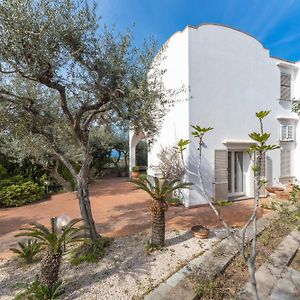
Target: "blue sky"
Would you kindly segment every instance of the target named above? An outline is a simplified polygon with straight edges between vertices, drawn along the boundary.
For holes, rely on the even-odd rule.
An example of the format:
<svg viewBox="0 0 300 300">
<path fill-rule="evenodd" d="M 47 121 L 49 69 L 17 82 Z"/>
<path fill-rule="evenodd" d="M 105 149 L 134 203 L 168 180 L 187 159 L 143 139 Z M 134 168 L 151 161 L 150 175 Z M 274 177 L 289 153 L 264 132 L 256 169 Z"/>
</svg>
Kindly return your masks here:
<svg viewBox="0 0 300 300">
<path fill-rule="evenodd" d="M 271 55 L 295 61 L 300 61 L 300 0 L 98 0 L 98 15 L 102 16 L 102 22 L 110 26 L 115 25 L 117 31 L 124 31 L 135 23 L 134 34 L 137 44 L 139 44 L 146 38 L 154 36 L 161 46 L 174 32 L 184 29 L 188 25 L 197 25 L 203 23 L 216 23 L 228 25 L 240 30 L 247 32 L 257 38 L 266 48 L 270 49 Z"/>
</svg>

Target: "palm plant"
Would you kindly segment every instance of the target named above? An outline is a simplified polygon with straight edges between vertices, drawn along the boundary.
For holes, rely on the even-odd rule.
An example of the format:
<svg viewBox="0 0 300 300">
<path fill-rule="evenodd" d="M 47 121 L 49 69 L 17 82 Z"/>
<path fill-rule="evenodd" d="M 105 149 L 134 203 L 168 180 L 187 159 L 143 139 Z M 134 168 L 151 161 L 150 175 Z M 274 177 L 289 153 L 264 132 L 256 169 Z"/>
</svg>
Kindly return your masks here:
<svg viewBox="0 0 300 300">
<path fill-rule="evenodd" d="M 143 190 L 150 195 L 152 199 L 149 205 L 149 208 L 152 214 L 152 225 L 151 244 L 158 246 L 163 247 L 165 243 L 165 213 L 168 209 L 168 205 L 167 200 L 171 198 L 172 193 L 177 190 L 187 188 L 192 184 L 190 183 L 183 183 L 178 180 L 167 181 L 167 180 L 160 182 L 158 178 L 154 178 L 154 184 L 151 183 L 149 179 L 139 180 L 133 180 L 133 182 L 137 187 L 139 189 Z"/>
<path fill-rule="evenodd" d="M 57 299 L 62 295 L 64 291 L 62 289 L 62 281 L 58 281 L 54 284 L 53 285 L 51 289 L 49 289 L 46 285 L 42 285 L 38 279 L 37 277 L 36 280 L 31 284 L 28 287 L 25 291 L 19 294 L 15 297 L 15 300 L 52 300 Z"/>
<path fill-rule="evenodd" d="M 41 268 L 39 281 L 42 286 L 47 286 L 48 290 L 52 290 L 53 286 L 58 282 L 58 278 L 62 257 L 63 252 L 66 245 L 73 243 L 82 239 L 80 234 L 83 227 L 78 228 L 74 225 L 81 221 L 80 219 L 74 219 L 69 222 L 60 233 L 59 231 L 58 233 L 55 222 L 55 219 L 51 219 L 52 226 L 50 230 L 42 224 L 36 223 L 32 223 L 30 228 L 21 228 L 20 230 L 25 231 L 16 235 L 17 236 L 25 236 L 35 238 L 38 242 L 41 248 L 45 253 L 44 257 L 41 262 Z"/>
<path fill-rule="evenodd" d="M 19 248 L 10 248 L 10 250 L 16 254 L 27 263 L 29 264 L 33 262 L 35 257 L 41 250 L 41 246 L 37 240 L 28 239 L 26 242 L 18 242 L 18 244 Z"/>
</svg>

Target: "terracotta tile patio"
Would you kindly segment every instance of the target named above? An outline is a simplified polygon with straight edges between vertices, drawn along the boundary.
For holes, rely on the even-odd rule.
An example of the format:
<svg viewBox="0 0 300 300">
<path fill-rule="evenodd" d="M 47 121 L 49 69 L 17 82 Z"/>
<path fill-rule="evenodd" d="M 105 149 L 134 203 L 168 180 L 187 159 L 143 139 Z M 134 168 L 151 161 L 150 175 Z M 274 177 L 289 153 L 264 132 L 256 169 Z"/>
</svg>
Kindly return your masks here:
<svg viewBox="0 0 300 300">
<path fill-rule="evenodd" d="M 136 189 L 127 179 L 121 178 L 113 178 L 99 181 L 91 185 L 90 197 L 94 218 L 100 233 L 107 236 L 119 236 L 137 233 L 141 231 L 149 229 L 151 225 L 151 218 L 147 206 L 149 198 L 145 192 Z M 66 214 L 72 218 L 80 217 L 79 208 L 75 192 L 56 194 L 47 200 L 41 202 L 18 208 L 0 209 L 0 258 L 10 256 L 9 247 L 13 246 L 16 240 L 14 237 L 20 227 L 32 222 L 39 222 L 49 226 L 49 219 L 52 217 Z M 189 229 L 192 225 L 201 224 L 211 227 L 222 227 L 211 210 L 207 205 L 189 209 L 182 207 L 170 207 L 167 213 L 167 229 Z M 222 214 L 224 218 L 230 225 L 241 226 L 249 216 L 251 212 L 252 200 L 244 200 L 222 208 Z M 259 216 L 263 215 L 264 211 L 261 207 L 259 210 Z"/>
</svg>

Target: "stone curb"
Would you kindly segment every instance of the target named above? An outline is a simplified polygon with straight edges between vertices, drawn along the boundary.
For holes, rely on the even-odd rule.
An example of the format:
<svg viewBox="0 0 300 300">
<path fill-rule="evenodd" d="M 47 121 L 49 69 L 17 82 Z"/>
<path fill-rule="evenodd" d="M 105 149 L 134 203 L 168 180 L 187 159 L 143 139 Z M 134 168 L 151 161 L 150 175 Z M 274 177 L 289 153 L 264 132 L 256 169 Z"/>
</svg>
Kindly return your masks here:
<svg viewBox="0 0 300 300">
<path fill-rule="evenodd" d="M 294 230 L 283 240 L 269 258 L 268 261 L 261 266 L 256 273 L 256 276 L 258 293 L 261 299 L 266 299 L 270 296 L 271 292 L 275 285 L 282 276 L 282 274 L 287 266 L 294 256 L 300 245 L 300 233 L 296 230 Z M 241 300 L 251 299 L 252 297 L 251 285 L 249 281 L 243 289 L 238 298 Z"/>
<path fill-rule="evenodd" d="M 235 242 L 231 237 L 227 237 L 219 242 L 217 245 L 208 251 L 192 260 L 184 267 L 172 275 L 164 282 L 160 284 L 144 297 L 145 300 L 183 300 L 181 299 L 190 300 L 196 299 L 197 295 L 194 290 L 193 285 L 189 279 L 188 276 L 192 274 L 193 270 L 197 270 L 197 276 L 209 278 L 214 278 L 226 268 L 228 264 L 238 253 L 239 249 Z M 257 234 L 260 234 L 269 224 L 271 220 L 275 219 L 279 215 L 275 212 L 272 212 L 257 221 Z M 251 229 L 253 227 L 249 226 L 250 231 L 246 238 L 247 242 L 251 241 L 253 236 Z"/>
</svg>

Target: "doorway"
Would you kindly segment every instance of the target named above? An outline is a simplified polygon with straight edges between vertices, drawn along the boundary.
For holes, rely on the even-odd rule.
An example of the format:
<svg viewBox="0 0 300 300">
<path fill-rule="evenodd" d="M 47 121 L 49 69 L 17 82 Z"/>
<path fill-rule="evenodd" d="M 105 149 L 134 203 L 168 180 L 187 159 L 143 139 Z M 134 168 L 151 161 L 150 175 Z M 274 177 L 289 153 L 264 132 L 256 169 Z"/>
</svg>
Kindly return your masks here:
<svg viewBox="0 0 300 300">
<path fill-rule="evenodd" d="M 244 156 L 244 152 L 242 151 L 228 151 L 228 196 L 242 196 L 245 194 L 244 189 L 244 170 L 243 166 Z"/>
</svg>

